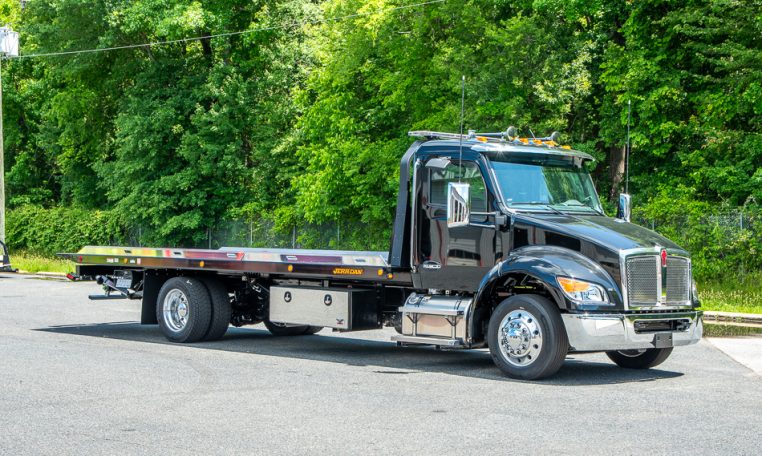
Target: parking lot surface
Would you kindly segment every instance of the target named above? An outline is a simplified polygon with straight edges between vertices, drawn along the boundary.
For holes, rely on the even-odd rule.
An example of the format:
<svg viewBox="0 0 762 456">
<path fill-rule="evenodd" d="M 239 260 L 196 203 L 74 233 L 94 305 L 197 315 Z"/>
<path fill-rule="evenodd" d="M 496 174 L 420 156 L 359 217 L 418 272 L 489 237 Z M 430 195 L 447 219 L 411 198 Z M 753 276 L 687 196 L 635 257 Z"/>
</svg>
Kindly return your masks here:
<svg viewBox="0 0 762 456">
<path fill-rule="evenodd" d="M 425 348 L 400 348 L 388 340 L 393 329 L 342 334 L 325 330 L 315 336 L 276 339 L 261 326 L 231 329 L 222 341 L 185 345 L 168 343 L 156 327 L 139 325 L 139 301 L 88 301 L 87 294 L 99 292 L 95 283 L 74 283 L 0 273 L 0 454 L 23 454 L 463 454 L 759 454 L 762 446 L 762 378 L 706 342 L 676 349 L 664 364 L 647 372 L 619 369 L 602 354 L 572 355 L 554 378 L 538 382 L 521 382 L 502 377 L 485 350 L 448 352 Z"/>
</svg>

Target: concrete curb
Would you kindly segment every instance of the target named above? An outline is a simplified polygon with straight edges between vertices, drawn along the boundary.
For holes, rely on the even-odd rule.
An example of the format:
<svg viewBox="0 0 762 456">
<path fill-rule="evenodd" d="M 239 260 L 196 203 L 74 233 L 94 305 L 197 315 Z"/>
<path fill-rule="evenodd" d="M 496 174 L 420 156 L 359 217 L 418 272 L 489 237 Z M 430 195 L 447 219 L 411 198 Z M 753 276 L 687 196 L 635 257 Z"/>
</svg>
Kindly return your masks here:
<svg viewBox="0 0 762 456">
<path fill-rule="evenodd" d="M 737 326 L 757 328 L 762 328 L 762 314 L 752 314 L 727 312 L 705 311 L 704 314 L 704 323 L 719 324 L 731 326 Z"/>
</svg>

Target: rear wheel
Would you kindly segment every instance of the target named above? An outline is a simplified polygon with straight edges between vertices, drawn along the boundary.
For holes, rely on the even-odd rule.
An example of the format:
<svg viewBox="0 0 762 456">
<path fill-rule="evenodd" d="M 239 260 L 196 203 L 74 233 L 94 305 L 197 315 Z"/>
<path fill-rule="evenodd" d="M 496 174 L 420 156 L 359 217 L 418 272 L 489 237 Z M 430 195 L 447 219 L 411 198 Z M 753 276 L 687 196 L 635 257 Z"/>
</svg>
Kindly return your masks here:
<svg viewBox="0 0 762 456">
<path fill-rule="evenodd" d="M 231 300 L 226 288 L 219 280 L 208 278 L 201 279 L 208 290 L 211 299 L 212 311 L 211 319 L 209 327 L 203 339 L 207 341 L 212 341 L 221 339 L 227 331 L 231 320 L 232 310 Z"/>
<path fill-rule="evenodd" d="M 159 292 L 156 309 L 158 323 L 165 337 L 171 341 L 185 343 L 199 341 L 205 336 L 209 327 L 212 313 L 212 308 L 209 293 L 203 283 L 195 278 L 185 277 L 175 277 L 166 281 Z"/>
<path fill-rule="evenodd" d="M 553 303 L 541 296 L 527 294 L 513 296 L 503 301 L 495 310 L 491 316 L 488 331 L 488 346 L 494 362 L 504 373 L 513 378 L 532 380 L 544 378 L 555 374 L 563 363 L 568 351 L 568 340 L 560 314 Z"/>
<path fill-rule="evenodd" d="M 268 320 L 265 320 L 264 323 L 270 333 L 275 336 L 295 336 L 309 334 L 315 334 L 309 332 L 311 328 L 317 328 L 314 327 L 303 325 L 294 326 L 281 323 L 272 322 Z"/>
<path fill-rule="evenodd" d="M 665 361 L 672 353 L 673 347 L 668 348 L 659 348 L 639 350 L 630 350 L 612 351 L 606 352 L 607 356 L 620 367 L 632 369 L 646 369 L 657 366 Z"/>
</svg>

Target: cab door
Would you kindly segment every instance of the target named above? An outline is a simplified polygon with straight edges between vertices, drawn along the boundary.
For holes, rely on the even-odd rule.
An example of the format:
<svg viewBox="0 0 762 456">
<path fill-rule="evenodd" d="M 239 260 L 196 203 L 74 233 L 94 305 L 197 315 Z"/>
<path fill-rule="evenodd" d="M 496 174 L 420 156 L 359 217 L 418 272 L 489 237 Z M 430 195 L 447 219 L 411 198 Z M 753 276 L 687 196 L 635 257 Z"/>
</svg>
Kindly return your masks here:
<svg viewBox="0 0 762 456">
<path fill-rule="evenodd" d="M 455 160 L 433 159 L 440 160 L 435 166 L 424 166 L 421 172 L 422 187 L 419 196 L 418 213 L 416 265 L 423 288 L 449 290 L 475 290 L 483 277 L 495 265 L 497 232 L 484 213 L 491 212 L 494 199 L 487 190 L 482 169 L 476 161 L 464 160 L 462 164 Z M 448 229 L 446 208 L 448 183 L 461 181 L 470 185 L 471 225 Z"/>
</svg>

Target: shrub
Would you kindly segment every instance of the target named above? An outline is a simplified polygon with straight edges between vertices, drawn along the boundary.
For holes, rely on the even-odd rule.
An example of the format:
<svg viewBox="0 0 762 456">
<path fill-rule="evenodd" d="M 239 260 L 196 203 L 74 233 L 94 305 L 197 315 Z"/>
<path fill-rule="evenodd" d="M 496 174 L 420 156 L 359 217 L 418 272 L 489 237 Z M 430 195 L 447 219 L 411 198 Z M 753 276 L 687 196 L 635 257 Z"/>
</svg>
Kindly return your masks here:
<svg viewBox="0 0 762 456">
<path fill-rule="evenodd" d="M 59 252 L 75 252 L 85 245 L 110 245 L 121 242 L 123 231 L 109 211 L 105 211 L 58 207 L 49 208 L 28 205 L 8 211 L 7 216 L 6 238 L 9 248 L 13 250 L 21 250 L 34 254 L 49 256 Z"/>
</svg>

